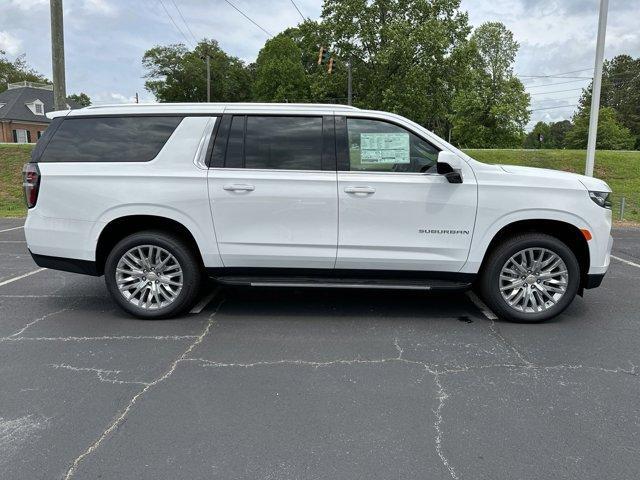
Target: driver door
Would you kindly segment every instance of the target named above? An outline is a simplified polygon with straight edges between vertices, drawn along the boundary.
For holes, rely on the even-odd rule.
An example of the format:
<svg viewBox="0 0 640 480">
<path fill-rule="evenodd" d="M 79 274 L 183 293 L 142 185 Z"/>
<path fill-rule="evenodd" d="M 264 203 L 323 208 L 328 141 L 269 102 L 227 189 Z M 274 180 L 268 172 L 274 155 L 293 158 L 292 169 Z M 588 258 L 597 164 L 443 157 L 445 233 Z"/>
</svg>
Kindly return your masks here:
<svg viewBox="0 0 640 480">
<path fill-rule="evenodd" d="M 401 126 L 381 119 L 336 117 L 336 129 L 338 152 L 338 191 L 339 230 L 336 269 L 377 269 L 407 271 L 457 272 L 461 269 L 468 257 L 475 220 L 477 203 L 477 185 L 474 176 L 465 162 L 462 185 L 449 183 L 445 177 L 437 173 L 436 167 L 439 150 L 427 141 Z"/>
</svg>

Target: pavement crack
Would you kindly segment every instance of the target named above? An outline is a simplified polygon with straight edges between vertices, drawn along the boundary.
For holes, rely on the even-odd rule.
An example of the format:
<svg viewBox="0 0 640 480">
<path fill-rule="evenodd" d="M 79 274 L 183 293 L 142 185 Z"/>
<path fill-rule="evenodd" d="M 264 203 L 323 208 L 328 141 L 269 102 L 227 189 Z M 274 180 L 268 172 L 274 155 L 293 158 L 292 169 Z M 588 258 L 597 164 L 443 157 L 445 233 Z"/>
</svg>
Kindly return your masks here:
<svg viewBox="0 0 640 480">
<path fill-rule="evenodd" d="M 603 373 L 619 374 L 623 374 L 636 377 L 640 376 L 640 372 L 637 366 L 630 362 L 629 363 L 631 368 L 627 369 L 620 367 L 614 369 L 594 366 L 576 365 L 560 365 L 541 367 L 546 371 L 569 370 L 569 371 L 578 370 L 584 370 Z"/>
<path fill-rule="evenodd" d="M 395 338 L 394 341 L 394 345 L 396 349 L 398 352 L 398 359 L 402 359 L 402 356 L 404 352 L 402 348 L 399 344 L 399 342 L 398 338 Z"/>
<path fill-rule="evenodd" d="M 514 355 L 522 362 L 525 368 L 533 368 L 534 364 L 525 358 L 524 354 L 521 353 L 512 343 L 508 341 L 504 335 L 500 332 L 495 320 L 491 320 L 489 328 L 494 337 L 504 345 L 511 350 Z"/>
<path fill-rule="evenodd" d="M 438 405 L 434 412 L 435 418 L 434 425 L 435 435 L 434 439 L 436 452 L 441 462 L 454 480 L 460 479 L 444 452 L 442 445 L 442 438 L 443 436 L 442 425 L 444 421 L 442 411 L 449 396 L 445 390 L 440 380 L 440 374 L 431 371 L 434 377 L 434 383 L 437 389 L 437 395 Z"/>
<path fill-rule="evenodd" d="M 153 336 L 147 336 L 143 335 L 139 336 L 122 335 L 120 336 L 90 336 L 92 337 L 82 336 L 56 337 L 25 337 L 21 336 L 17 337 L 12 336 L 6 337 L 0 337 L 0 342 L 21 341 L 58 341 L 67 342 L 73 341 L 77 342 L 90 341 L 115 340 L 188 340 L 197 339 L 199 335 L 175 335 Z"/>
<path fill-rule="evenodd" d="M 95 442 L 88 447 L 83 453 L 74 460 L 63 479 L 68 480 L 74 476 L 81 463 L 89 456 L 98 449 L 104 440 L 122 424 L 128 414 L 149 389 L 167 380 L 175 371 L 179 363 L 187 357 L 193 350 L 197 346 L 202 342 L 211 329 L 214 324 L 214 318 L 225 300 L 222 300 L 217 306 L 215 310 L 210 316 L 204 329 L 179 357 L 172 362 L 165 373 L 148 384 L 132 397 L 126 406 L 115 419 L 98 438 Z"/>
<path fill-rule="evenodd" d="M 63 369 L 78 372 L 90 372 L 95 373 L 98 379 L 102 382 L 117 384 L 149 385 L 149 382 L 131 381 L 125 381 L 110 377 L 116 376 L 122 372 L 119 370 L 111 370 L 88 367 L 77 367 L 66 364 L 51 364 L 48 366 L 58 369 Z"/>
<path fill-rule="evenodd" d="M 18 331 L 12 334 L 5 338 L 13 339 L 18 338 L 30 327 L 49 317 L 62 313 L 71 309 L 71 307 L 65 307 L 65 308 L 52 312 L 46 314 L 28 323 L 22 328 Z"/>
</svg>

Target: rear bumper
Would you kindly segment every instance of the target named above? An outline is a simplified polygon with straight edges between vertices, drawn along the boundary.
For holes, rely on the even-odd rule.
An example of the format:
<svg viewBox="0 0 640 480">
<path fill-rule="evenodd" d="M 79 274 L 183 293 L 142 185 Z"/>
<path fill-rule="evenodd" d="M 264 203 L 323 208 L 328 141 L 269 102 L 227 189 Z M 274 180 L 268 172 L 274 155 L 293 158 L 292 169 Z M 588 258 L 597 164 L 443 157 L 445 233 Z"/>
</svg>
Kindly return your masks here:
<svg viewBox="0 0 640 480">
<path fill-rule="evenodd" d="M 57 270 L 94 276 L 99 276 L 95 262 L 86 260 L 75 259 L 34 254 L 29 249 L 29 252 L 37 265 L 41 267 Z"/>
<path fill-rule="evenodd" d="M 601 274 L 588 274 L 585 282 L 584 287 L 586 289 L 591 289 L 596 288 L 600 286 L 605 276 L 605 272 Z"/>
</svg>

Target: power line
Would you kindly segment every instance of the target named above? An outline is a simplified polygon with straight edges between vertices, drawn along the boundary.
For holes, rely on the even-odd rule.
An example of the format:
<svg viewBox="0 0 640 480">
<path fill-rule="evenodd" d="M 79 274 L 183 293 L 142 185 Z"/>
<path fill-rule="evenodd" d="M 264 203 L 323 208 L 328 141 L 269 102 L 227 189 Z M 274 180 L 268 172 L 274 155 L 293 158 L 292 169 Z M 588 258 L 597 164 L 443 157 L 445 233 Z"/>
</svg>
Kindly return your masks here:
<svg viewBox="0 0 640 480">
<path fill-rule="evenodd" d="M 270 37 L 272 37 L 272 34 L 252 19 L 237 7 L 229 0 L 223 0 L 228 4 L 248 20 L 252 23 L 259 28 Z"/>
<path fill-rule="evenodd" d="M 559 82 L 546 84 L 536 85 L 525 85 L 525 87 L 530 88 L 536 88 L 544 86 L 558 85 L 581 82 L 587 80 L 592 80 L 594 77 L 565 77 L 557 76 L 559 77 L 539 76 L 531 76 L 527 77 L 532 79 L 541 78 L 557 78 L 561 79 L 568 78 L 578 78 L 581 80 L 574 80 L 566 82 Z M 619 77 L 622 76 L 636 73 L 636 70 L 628 70 L 628 71 L 606 74 L 607 78 Z"/>
<path fill-rule="evenodd" d="M 158 0 L 162 7 L 165 12 L 173 24 L 176 29 L 182 36 L 185 40 L 187 44 L 188 44 L 192 43 L 190 41 L 184 33 L 179 27 L 167 9 L 165 5 L 162 0 Z"/>
<path fill-rule="evenodd" d="M 545 92 L 537 92 L 531 93 L 529 94 L 533 96 L 536 95 L 543 95 L 557 93 L 561 93 L 580 90 L 581 91 L 585 89 L 583 88 L 577 88 L 573 89 L 570 89 L 560 90 Z"/>
<path fill-rule="evenodd" d="M 303 22 L 307 20 L 307 18 L 303 15 L 301 11 L 298 7 L 294 0 L 290 0 L 293 5 L 303 20 Z"/>
<path fill-rule="evenodd" d="M 185 26 L 193 39 L 195 44 L 197 44 L 198 40 L 189 26 L 175 0 L 171 0 L 174 6 L 182 20 Z"/>
<path fill-rule="evenodd" d="M 529 110 L 532 112 L 547 110 L 563 108 L 570 108 L 579 106 L 576 104 L 572 104 L 574 105 L 563 105 L 551 107 L 541 108 Z"/>
<path fill-rule="evenodd" d="M 566 100 L 570 99 L 575 100 L 577 95 L 573 94 L 575 95 L 569 96 L 556 97 L 548 98 L 532 99 L 532 102 L 538 103 L 543 102 L 555 101 Z"/>
<path fill-rule="evenodd" d="M 555 86 L 568 84 L 577 83 L 582 83 L 586 81 L 586 79 L 581 79 L 583 80 L 574 80 L 566 82 L 556 82 L 545 84 L 532 85 L 530 84 L 524 86 L 528 89 L 533 88 L 537 88 L 551 86 Z"/>
<path fill-rule="evenodd" d="M 592 79 L 592 77 L 578 76 L 564 76 L 548 75 L 526 76 L 522 76 L 521 74 L 520 78 L 534 79 L 539 78 L 543 78 L 564 79 Z"/>
<path fill-rule="evenodd" d="M 594 68 L 592 66 L 591 68 L 587 68 L 576 70 L 564 72 L 550 74 L 544 75 L 521 75 L 517 74 L 517 76 L 524 78 L 549 78 L 558 77 L 574 73 L 578 73 L 591 70 Z M 571 77 L 563 77 L 566 78 L 573 78 Z"/>
</svg>

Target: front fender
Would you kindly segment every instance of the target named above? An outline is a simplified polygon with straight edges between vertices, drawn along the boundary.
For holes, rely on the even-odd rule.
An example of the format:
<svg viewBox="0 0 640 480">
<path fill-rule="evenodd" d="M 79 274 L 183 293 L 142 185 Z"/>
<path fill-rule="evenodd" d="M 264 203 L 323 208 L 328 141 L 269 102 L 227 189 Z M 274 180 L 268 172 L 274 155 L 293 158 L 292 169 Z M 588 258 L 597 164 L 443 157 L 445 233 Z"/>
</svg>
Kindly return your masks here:
<svg viewBox="0 0 640 480">
<path fill-rule="evenodd" d="M 488 248 L 491 242 L 500 231 L 511 224 L 521 221 L 549 220 L 561 222 L 571 225 L 579 229 L 587 229 L 592 230 L 592 227 L 586 219 L 576 214 L 560 210 L 547 208 L 543 209 L 539 208 L 533 209 L 523 209 L 512 211 L 492 220 L 484 225 L 477 224 L 474 234 L 467 263 L 463 267 L 461 272 L 468 273 L 475 273 L 479 270 Z M 594 249 L 592 243 L 598 243 L 594 237 L 589 243 L 590 257 Z"/>
</svg>

